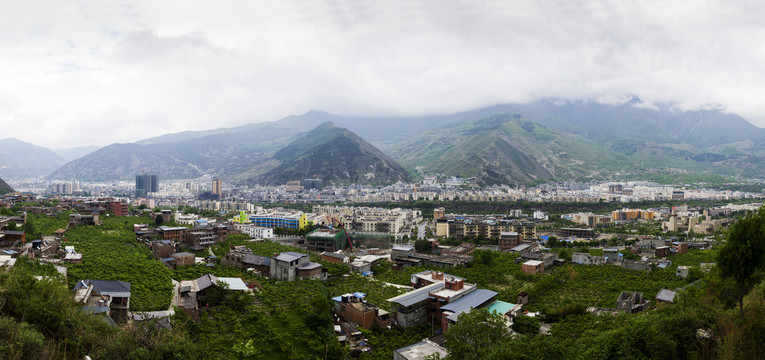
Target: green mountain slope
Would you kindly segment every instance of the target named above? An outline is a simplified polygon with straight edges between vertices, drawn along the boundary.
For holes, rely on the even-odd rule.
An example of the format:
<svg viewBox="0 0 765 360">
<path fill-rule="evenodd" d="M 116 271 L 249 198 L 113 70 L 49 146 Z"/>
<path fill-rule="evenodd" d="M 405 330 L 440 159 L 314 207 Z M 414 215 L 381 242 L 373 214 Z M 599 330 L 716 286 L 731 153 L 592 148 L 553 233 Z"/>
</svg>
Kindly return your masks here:
<svg viewBox="0 0 765 360">
<path fill-rule="evenodd" d="M 306 178 L 321 178 L 326 182 L 338 185 L 357 184 L 388 185 L 399 181 L 410 181 L 410 176 L 404 168 L 375 147 L 349 130 L 335 126 L 330 122 L 325 122 L 277 152 L 265 162 L 270 162 L 270 166 L 252 171 L 247 183 L 256 183 L 268 185 L 280 185 L 292 180 L 302 180 Z"/>
<path fill-rule="evenodd" d="M 603 148 L 587 140 L 572 136 L 564 136 L 522 116 L 500 113 L 489 117 L 458 126 L 444 127 L 430 131 L 401 143 L 390 155 L 408 167 L 420 169 L 427 173 L 450 176 L 475 177 L 478 185 L 511 184 L 520 184 L 553 178 L 580 177 L 596 174 L 608 170 L 615 170 L 630 163 L 628 158 Z"/>
</svg>

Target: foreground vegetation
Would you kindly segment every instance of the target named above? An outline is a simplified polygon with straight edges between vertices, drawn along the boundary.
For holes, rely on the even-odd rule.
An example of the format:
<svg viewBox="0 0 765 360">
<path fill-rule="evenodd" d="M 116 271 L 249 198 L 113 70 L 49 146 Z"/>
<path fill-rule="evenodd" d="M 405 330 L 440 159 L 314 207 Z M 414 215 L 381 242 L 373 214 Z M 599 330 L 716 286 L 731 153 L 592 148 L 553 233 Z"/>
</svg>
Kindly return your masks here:
<svg viewBox="0 0 765 360">
<path fill-rule="evenodd" d="M 16 359 L 60 358 L 131 359 L 343 359 L 352 357 L 349 348 L 343 348 L 334 336 L 331 297 L 350 292 L 365 292 L 368 302 L 393 311 L 386 299 L 406 291 L 384 283 L 408 285 L 411 274 L 433 268 L 411 267 L 396 271 L 387 263 L 374 267 L 374 278 L 349 273 L 348 265 L 323 262 L 317 254 L 308 252 L 313 261 L 322 262 L 333 276 L 326 282 L 311 280 L 281 283 L 234 267 L 189 265 L 170 271 L 152 257 L 145 245 L 137 242 L 130 229 L 133 222 L 147 222 L 142 218 L 111 218 L 101 226 L 70 228 L 64 245 L 73 245 L 85 255 L 83 263 L 69 265 L 68 283 L 52 266 L 21 258 L 12 270 L 0 273 L 0 350 L 4 357 Z M 765 336 L 765 284 L 762 280 L 761 246 L 742 240 L 765 234 L 765 212 L 761 218 L 744 220 L 742 224 L 752 224 L 754 231 L 732 232 L 728 240 L 743 248 L 708 274 L 694 271 L 688 280 L 674 276 L 676 265 L 695 266 L 725 258 L 728 245 L 721 250 L 694 251 L 672 256 L 672 267 L 647 271 L 630 270 L 612 266 L 563 265 L 543 275 L 524 275 L 516 255 L 477 250 L 470 266 L 446 271 L 498 293 L 497 299 L 515 303 L 518 292 L 527 291 L 531 300 L 523 309 L 542 312 L 542 320 L 550 324 L 549 333 L 539 334 L 539 319 L 516 318 L 513 335 L 493 328 L 492 315 L 478 310 L 467 314 L 446 335 L 451 359 L 695 359 L 737 359 L 760 358 L 765 350 L 761 341 Z M 255 294 L 220 293 L 213 307 L 203 309 L 196 321 L 179 310 L 169 319 L 172 331 L 148 321 L 123 328 L 108 325 L 101 317 L 83 313 L 72 298 L 72 283 L 81 279 L 112 279 L 132 282 L 131 306 L 136 310 L 167 310 L 172 296 L 171 280 L 193 279 L 207 273 L 241 278 L 258 286 Z M 406 329 L 375 329 L 362 331 L 373 351 L 358 355 L 363 359 L 391 359 L 393 351 L 435 334 L 428 326 Z M 660 288 L 679 289 L 675 304 L 660 304 L 642 313 L 594 316 L 584 310 L 589 307 L 615 308 L 616 298 L 621 291 L 640 291 L 652 302 Z M 218 257 L 240 244 L 265 257 L 284 251 L 304 251 L 272 242 L 248 242 L 244 236 L 233 236 L 211 249 Z M 56 227 L 61 219 L 31 217 L 31 226 L 46 231 Z M 753 265 L 745 272 L 732 271 L 740 261 Z M 560 248 L 567 253 L 574 249 Z M 471 342 L 480 346 L 465 346 Z"/>
</svg>

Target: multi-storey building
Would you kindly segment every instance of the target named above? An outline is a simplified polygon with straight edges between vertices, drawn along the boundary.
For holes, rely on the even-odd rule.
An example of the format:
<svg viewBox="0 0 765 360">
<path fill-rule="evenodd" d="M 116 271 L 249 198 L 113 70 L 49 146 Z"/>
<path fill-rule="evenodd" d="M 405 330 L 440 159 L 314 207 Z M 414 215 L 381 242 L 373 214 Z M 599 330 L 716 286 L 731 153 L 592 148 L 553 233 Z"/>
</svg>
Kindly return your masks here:
<svg viewBox="0 0 765 360">
<path fill-rule="evenodd" d="M 436 220 L 436 236 L 443 237 L 499 238 L 502 232 L 515 232 L 519 233 L 522 239 L 531 241 L 536 240 L 536 225 L 534 222 L 517 219 L 509 219 L 492 217 L 491 219 L 478 217 L 457 217 L 452 216 Z"/>
</svg>

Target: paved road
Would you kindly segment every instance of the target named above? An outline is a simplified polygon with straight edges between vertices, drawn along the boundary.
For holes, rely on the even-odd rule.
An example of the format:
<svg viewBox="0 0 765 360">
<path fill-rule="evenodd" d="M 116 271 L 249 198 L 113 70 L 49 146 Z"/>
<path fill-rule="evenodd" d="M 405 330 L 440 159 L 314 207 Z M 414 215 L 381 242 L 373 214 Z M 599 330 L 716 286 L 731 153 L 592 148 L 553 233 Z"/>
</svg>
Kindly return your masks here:
<svg viewBox="0 0 765 360">
<path fill-rule="evenodd" d="M 418 226 L 418 239 L 425 239 L 425 236 L 426 230 L 425 230 L 427 222 L 423 222 L 419 225 Z"/>
</svg>

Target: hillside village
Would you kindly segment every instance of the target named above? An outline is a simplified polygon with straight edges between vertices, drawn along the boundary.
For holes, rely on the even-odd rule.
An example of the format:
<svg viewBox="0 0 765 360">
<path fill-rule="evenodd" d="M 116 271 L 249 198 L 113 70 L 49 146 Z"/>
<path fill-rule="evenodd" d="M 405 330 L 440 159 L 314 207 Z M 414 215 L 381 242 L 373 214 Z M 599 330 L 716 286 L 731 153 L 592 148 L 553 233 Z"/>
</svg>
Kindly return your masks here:
<svg viewBox="0 0 765 360">
<path fill-rule="evenodd" d="M 438 207 L 428 214 L 420 210 L 321 205 L 308 212 L 284 209 L 260 209 L 256 212 L 221 212 L 208 217 L 176 210 L 137 206 L 119 198 L 48 197 L 13 192 L 0 200 L 0 263 L 9 275 L 21 271 L 66 286 L 83 313 L 103 319 L 115 328 L 134 329 L 140 326 L 158 326 L 190 341 L 211 341 L 199 326 L 233 316 L 241 320 L 248 312 L 266 313 L 287 305 L 287 317 L 271 317 L 267 329 L 245 330 L 224 342 L 230 345 L 225 352 L 251 350 L 267 358 L 291 347 L 291 357 L 319 357 L 320 348 L 336 357 L 419 359 L 426 355 L 446 356 L 459 348 L 449 334 L 472 315 L 495 317 L 512 339 L 556 336 L 557 327 L 568 319 L 591 316 L 625 317 L 629 314 L 667 312 L 688 302 L 693 292 L 715 284 L 717 248 L 725 242 L 722 235 L 741 214 L 758 210 L 761 203 L 733 204 L 703 208 L 680 205 L 669 208 L 619 209 L 603 215 L 586 212 L 556 215 L 524 213 L 520 210 L 490 215 L 455 214 Z M 303 335 L 294 334 L 270 344 L 260 332 L 282 333 L 281 320 L 315 334 L 314 342 L 302 342 Z M 293 311 L 290 306 L 300 299 L 279 298 L 286 291 L 299 292 L 306 303 Z M 76 354 L 105 351 L 80 347 Z M 686 331 L 714 331 L 707 325 Z M 244 312 L 238 315 L 226 311 L 233 306 Z"/>
</svg>

